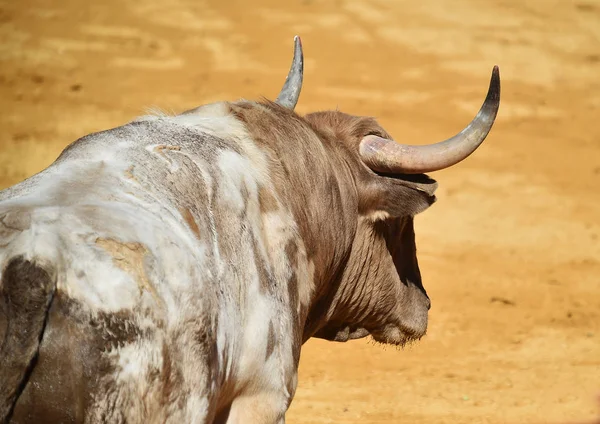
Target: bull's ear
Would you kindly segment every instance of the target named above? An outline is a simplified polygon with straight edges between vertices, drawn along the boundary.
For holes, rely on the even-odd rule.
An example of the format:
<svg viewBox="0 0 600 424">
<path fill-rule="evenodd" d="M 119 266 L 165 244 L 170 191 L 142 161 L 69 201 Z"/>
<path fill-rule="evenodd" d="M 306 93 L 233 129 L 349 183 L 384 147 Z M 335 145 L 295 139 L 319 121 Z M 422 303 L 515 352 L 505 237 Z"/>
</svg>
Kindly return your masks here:
<svg viewBox="0 0 600 424">
<path fill-rule="evenodd" d="M 424 211 L 436 201 L 435 192 L 437 188 L 437 182 L 426 175 L 418 174 L 414 175 L 383 175 L 371 176 L 368 181 L 363 183 L 359 189 L 359 206 L 361 215 L 367 216 L 376 221 L 392 218 L 412 216 Z"/>
</svg>

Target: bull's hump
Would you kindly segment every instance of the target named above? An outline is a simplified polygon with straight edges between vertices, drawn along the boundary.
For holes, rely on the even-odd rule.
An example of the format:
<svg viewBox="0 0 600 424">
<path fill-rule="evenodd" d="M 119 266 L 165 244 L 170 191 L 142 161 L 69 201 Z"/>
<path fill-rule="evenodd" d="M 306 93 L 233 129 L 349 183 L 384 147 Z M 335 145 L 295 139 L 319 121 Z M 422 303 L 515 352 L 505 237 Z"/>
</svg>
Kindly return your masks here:
<svg viewBox="0 0 600 424">
<path fill-rule="evenodd" d="M 101 269 L 97 273 L 84 270 L 86 275 L 97 275 L 102 270 L 113 273 L 105 278 L 126 291 L 109 299 L 103 298 L 104 291 L 98 294 L 99 300 L 89 299 L 85 302 L 108 306 L 115 300 L 113 309 L 135 301 L 140 293 L 147 293 L 150 302 L 166 294 L 152 287 L 153 276 L 141 272 L 141 264 L 154 257 L 162 264 L 174 262 L 171 270 L 163 270 L 166 275 L 178 275 L 193 266 L 205 268 L 217 276 L 220 262 L 224 262 L 247 240 L 250 252 L 258 248 L 254 239 L 290 237 L 281 229 L 282 219 L 278 218 L 281 206 L 269 177 L 268 161 L 265 155 L 254 143 L 242 123 L 232 116 L 225 104 L 215 104 L 177 116 L 158 116 L 141 118 L 124 126 L 86 136 L 70 146 L 50 168 L 10 190 L 0 194 L 0 214 L 12 211 L 29 211 L 37 226 L 43 226 L 47 234 L 64 234 L 66 238 L 59 243 L 66 247 L 70 255 L 79 255 L 78 263 L 89 264 L 100 259 Z M 87 288 L 97 284 L 92 280 L 79 287 L 70 287 L 71 292 L 92 293 Z M 12 241 L 21 230 L 10 230 L 6 241 Z M 164 261 L 159 258 L 166 255 L 185 261 Z M 85 238 L 86 249 L 82 250 L 80 236 Z M 263 225 L 263 215 L 271 218 Z M 254 256 L 250 254 L 247 260 L 254 261 Z M 76 281 L 85 282 L 83 276 Z"/>
<path fill-rule="evenodd" d="M 247 157 L 254 149 L 244 126 L 230 114 L 226 103 L 215 103 L 175 116 L 144 116 L 122 126 L 84 136 L 67 147 L 52 165 L 40 173 L 0 193 L 0 202 L 30 195 L 39 199 L 43 205 L 44 193 L 67 186 L 80 203 L 82 195 L 89 193 L 97 196 L 104 183 L 110 183 L 109 192 L 115 192 L 122 181 L 126 183 L 136 182 L 136 175 L 146 174 L 150 178 L 162 172 L 176 175 L 181 169 L 177 160 L 186 157 L 198 168 L 208 168 L 205 163 L 213 163 L 220 152 L 235 152 Z M 53 195 L 52 198 L 66 200 L 64 196 Z M 160 184 L 159 180 L 150 183 Z"/>
</svg>

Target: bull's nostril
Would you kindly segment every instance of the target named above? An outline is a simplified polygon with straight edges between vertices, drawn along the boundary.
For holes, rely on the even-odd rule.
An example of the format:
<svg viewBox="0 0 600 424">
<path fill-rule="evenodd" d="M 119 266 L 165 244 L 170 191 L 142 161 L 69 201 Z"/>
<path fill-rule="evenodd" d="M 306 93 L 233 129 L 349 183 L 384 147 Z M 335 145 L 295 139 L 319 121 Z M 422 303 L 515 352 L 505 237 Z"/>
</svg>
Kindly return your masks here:
<svg viewBox="0 0 600 424">
<path fill-rule="evenodd" d="M 430 310 L 431 308 L 431 300 L 428 298 L 426 298 L 427 309 Z"/>
</svg>

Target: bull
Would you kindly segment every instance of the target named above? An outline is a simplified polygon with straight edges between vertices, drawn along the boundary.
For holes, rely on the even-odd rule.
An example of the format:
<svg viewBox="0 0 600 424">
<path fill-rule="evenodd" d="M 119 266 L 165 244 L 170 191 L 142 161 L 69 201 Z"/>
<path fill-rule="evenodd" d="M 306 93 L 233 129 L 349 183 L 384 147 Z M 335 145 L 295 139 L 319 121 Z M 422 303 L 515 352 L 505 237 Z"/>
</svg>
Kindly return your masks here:
<svg viewBox="0 0 600 424">
<path fill-rule="evenodd" d="M 84 136 L 67 147 L 47 169 L 0 193 L 0 422 L 34 423 L 282 423 L 295 393 L 301 347 L 311 336 L 339 342 L 370 336 L 377 341 L 398 346 L 420 338 L 426 333 L 430 301 L 421 279 L 415 246 L 414 217 L 434 203 L 437 183 L 425 174 L 457 164 L 475 151 L 490 131 L 499 107 L 500 84 L 498 67 L 494 67 L 487 97 L 475 119 L 458 135 L 432 146 L 399 145 L 375 119 L 328 110 L 300 116 L 294 112 L 303 82 L 303 56 L 300 38 L 296 37 L 291 69 L 277 100 L 222 102 L 205 105 L 174 116 L 144 116 L 122 126 Z"/>
</svg>

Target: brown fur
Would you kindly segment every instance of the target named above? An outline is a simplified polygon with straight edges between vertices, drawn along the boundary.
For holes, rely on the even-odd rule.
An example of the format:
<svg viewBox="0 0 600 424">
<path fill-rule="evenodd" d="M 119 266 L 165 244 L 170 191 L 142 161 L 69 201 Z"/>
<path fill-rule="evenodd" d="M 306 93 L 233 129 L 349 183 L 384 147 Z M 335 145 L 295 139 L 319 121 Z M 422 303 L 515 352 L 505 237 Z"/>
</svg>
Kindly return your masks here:
<svg viewBox="0 0 600 424">
<path fill-rule="evenodd" d="M 313 336 L 340 341 L 372 335 L 378 340 L 398 344 L 423 336 L 426 319 L 422 311 L 428 309 L 429 301 L 423 288 L 416 258 L 412 217 L 430 206 L 435 200 L 434 194 L 437 184 L 425 175 L 378 175 L 363 164 L 358 155 L 358 147 L 362 138 L 369 134 L 392 138 L 373 118 L 353 116 L 336 111 L 318 112 L 302 117 L 274 103 L 266 101 L 259 104 L 240 102 L 231 105 L 232 112 L 246 125 L 254 140 L 270 154 L 272 174 L 280 198 L 293 213 L 309 258 L 315 265 L 315 289 L 304 322 L 302 342 Z M 288 284 L 298 284 L 293 277 Z"/>
<path fill-rule="evenodd" d="M 144 291 L 148 291 L 154 297 L 157 302 L 160 302 L 160 298 L 155 288 L 151 283 L 148 278 L 145 271 L 145 258 L 148 252 L 146 247 L 139 243 L 125 243 L 115 240 L 98 238 L 95 243 L 113 257 L 115 265 L 133 277 L 137 283 L 141 294 Z"/>
<path fill-rule="evenodd" d="M 15 400 L 19 396 L 38 351 L 41 337 L 43 333 L 48 310 L 55 288 L 54 280 L 48 272 L 38 265 L 20 256 L 11 260 L 4 270 L 0 292 L 0 304 L 2 317 L 0 323 L 4 330 L 2 336 L 3 343 L 0 349 L 0 411 L 0 422 L 4 422 L 10 417 Z"/>
<path fill-rule="evenodd" d="M 189 209 L 184 207 L 185 208 L 181 208 L 180 212 L 185 221 L 189 227 L 200 241 L 201 238 L 201 234 L 197 223 L 196 222 L 194 217 Z"/>
<path fill-rule="evenodd" d="M 267 263 L 260 257 L 258 246 L 256 241 L 253 237 L 253 242 L 254 246 L 253 248 L 255 265 L 258 272 L 258 278 L 260 286 L 260 289 L 263 294 L 269 293 L 271 291 L 273 284 L 273 279 L 267 267 Z"/>
<path fill-rule="evenodd" d="M 306 312 L 308 305 L 300 305 L 297 271 L 298 263 L 298 246 L 296 241 L 290 240 L 286 247 L 286 253 L 290 266 L 292 270 L 292 274 L 288 282 L 288 290 L 289 306 L 294 324 L 294 331 L 292 335 L 292 351 L 294 355 L 294 363 L 297 364 L 299 362 L 302 339 L 303 327 L 303 323 L 306 318 Z M 298 313 L 298 305 L 300 308 L 300 313 Z"/>
<path fill-rule="evenodd" d="M 274 329 L 273 322 L 269 322 L 269 330 L 267 338 L 267 345 L 265 359 L 270 359 L 268 358 L 272 355 L 275 348 L 275 345 L 277 341 L 276 338 L 275 330 Z"/>
<path fill-rule="evenodd" d="M 263 214 L 277 210 L 279 207 L 277 201 L 269 191 L 262 186 L 259 190 L 258 197 L 259 195 L 260 212 Z"/>
</svg>

